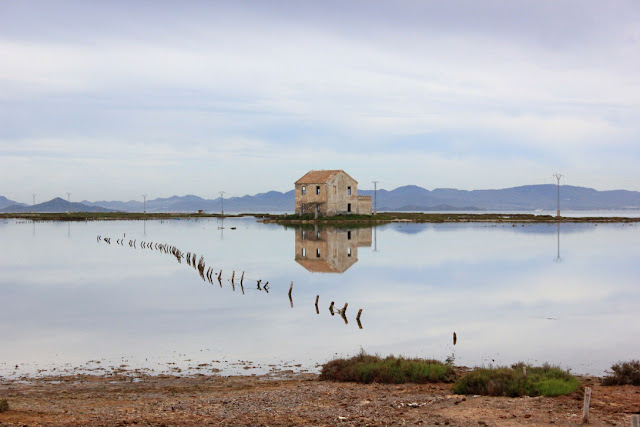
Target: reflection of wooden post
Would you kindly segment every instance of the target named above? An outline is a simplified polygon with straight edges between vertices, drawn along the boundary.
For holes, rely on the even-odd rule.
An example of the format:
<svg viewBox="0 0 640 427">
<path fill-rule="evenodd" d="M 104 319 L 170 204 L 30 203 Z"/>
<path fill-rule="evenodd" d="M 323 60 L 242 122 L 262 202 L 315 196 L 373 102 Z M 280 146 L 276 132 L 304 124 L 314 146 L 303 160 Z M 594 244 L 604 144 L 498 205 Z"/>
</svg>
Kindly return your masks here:
<svg viewBox="0 0 640 427">
<path fill-rule="evenodd" d="M 294 308 L 293 301 L 291 296 L 289 293 L 289 297 L 290 303 L 291 308 Z"/>
<path fill-rule="evenodd" d="M 334 315 L 334 311 L 333 309 L 334 305 L 334 301 L 332 301 L 330 305 L 329 310 L 332 316 Z"/>
<path fill-rule="evenodd" d="M 343 319 L 346 325 L 347 323 L 348 325 L 348 320 L 344 311 L 341 311 L 340 314 Z"/>
<path fill-rule="evenodd" d="M 319 314 L 319 310 L 318 306 L 319 300 L 319 295 L 317 295 L 316 298 L 315 303 L 316 313 Z"/>
<path fill-rule="evenodd" d="M 588 423 L 589 421 L 589 413 L 590 407 L 591 393 L 592 391 L 590 387 L 586 387 L 585 390 L 584 398 L 583 415 L 583 423 Z"/>
<path fill-rule="evenodd" d="M 244 277 L 244 272 L 243 270 L 240 281 L 241 286 L 242 286 Z"/>
<path fill-rule="evenodd" d="M 358 313 L 357 314 L 356 319 L 358 322 L 360 318 L 362 313 L 363 309 L 359 309 Z"/>
<path fill-rule="evenodd" d="M 220 270 L 219 274 L 217 279 L 220 285 L 221 288 L 222 286 L 221 278 L 222 272 L 222 270 Z"/>
<path fill-rule="evenodd" d="M 232 285 L 234 284 L 235 272 L 236 271 L 232 271 L 232 275 L 231 280 Z"/>
<path fill-rule="evenodd" d="M 289 298 L 291 299 L 293 285 L 293 281 L 291 281 L 291 282 L 288 294 Z"/>
</svg>

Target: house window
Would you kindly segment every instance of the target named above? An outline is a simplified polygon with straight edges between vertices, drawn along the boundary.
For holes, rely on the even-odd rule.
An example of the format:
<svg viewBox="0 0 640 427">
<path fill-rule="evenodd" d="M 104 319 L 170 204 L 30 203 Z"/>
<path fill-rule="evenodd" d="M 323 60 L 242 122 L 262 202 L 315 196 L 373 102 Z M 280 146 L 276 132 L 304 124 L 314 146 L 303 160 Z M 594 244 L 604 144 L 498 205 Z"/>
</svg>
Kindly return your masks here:
<svg viewBox="0 0 640 427">
<path fill-rule="evenodd" d="M 316 251 L 316 256 L 319 257 L 320 257 L 320 250 L 318 247 Z"/>
<path fill-rule="evenodd" d="M 351 257 L 351 250 L 350 246 L 347 250 L 347 256 L 350 257 Z"/>
<path fill-rule="evenodd" d="M 347 239 L 350 240 L 351 240 L 351 231 L 347 231 Z"/>
<path fill-rule="evenodd" d="M 301 190 L 302 195 L 306 195 L 306 186 L 303 186 L 302 185 Z"/>
<path fill-rule="evenodd" d="M 347 206 L 347 212 L 351 212 L 351 203 L 348 203 Z"/>
<path fill-rule="evenodd" d="M 316 195 L 319 195 L 320 193 L 320 186 L 316 186 Z"/>
<path fill-rule="evenodd" d="M 349 195 L 353 194 L 351 192 L 351 188 L 349 185 L 347 188 L 347 194 Z"/>
<path fill-rule="evenodd" d="M 306 248 L 302 248 L 302 257 L 306 257 Z"/>
</svg>

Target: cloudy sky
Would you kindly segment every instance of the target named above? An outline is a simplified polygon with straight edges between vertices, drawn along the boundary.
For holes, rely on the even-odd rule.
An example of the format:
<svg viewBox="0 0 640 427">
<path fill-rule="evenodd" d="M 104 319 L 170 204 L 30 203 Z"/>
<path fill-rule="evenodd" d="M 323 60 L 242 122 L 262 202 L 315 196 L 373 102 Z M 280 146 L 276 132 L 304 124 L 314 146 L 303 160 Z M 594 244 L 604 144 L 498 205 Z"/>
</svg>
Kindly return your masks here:
<svg viewBox="0 0 640 427">
<path fill-rule="evenodd" d="M 191 194 L 213 199 L 221 189 L 232 197 L 273 190 L 286 191 L 308 169 L 345 169 L 367 190 L 375 178 L 388 190 L 408 183 L 433 188 L 483 189 L 555 182 L 551 175 L 558 170 L 566 176 L 565 183 L 596 188 L 640 190 L 640 4 L 637 0 L 621 1 L 562 0 L 322 1 L 0 1 L 0 195 L 29 204 L 34 192 L 39 202 L 71 192 L 73 200 L 123 200 Z"/>
</svg>

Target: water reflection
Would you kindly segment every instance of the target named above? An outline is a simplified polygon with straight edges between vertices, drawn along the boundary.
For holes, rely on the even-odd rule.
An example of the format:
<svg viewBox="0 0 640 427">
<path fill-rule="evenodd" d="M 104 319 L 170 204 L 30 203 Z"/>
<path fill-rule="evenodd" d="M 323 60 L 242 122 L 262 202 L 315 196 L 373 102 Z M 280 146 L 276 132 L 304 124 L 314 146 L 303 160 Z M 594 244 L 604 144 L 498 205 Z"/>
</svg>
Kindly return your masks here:
<svg viewBox="0 0 640 427">
<path fill-rule="evenodd" d="M 320 229 L 316 227 L 315 229 L 299 228 L 295 230 L 295 261 L 309 271 L 316 273 L 343 273 L 358 261 L 358 247 L 372 247 L 372 227 L 348 229 L 328 228 Z"/>
<path fill-rule="evenodd" d="M 562 262 L 562 259 L 560 253 L 560 222 L 557 222 L 557 255 L 555 259 L 555 262 L 558 263 Z"/>
</svg>

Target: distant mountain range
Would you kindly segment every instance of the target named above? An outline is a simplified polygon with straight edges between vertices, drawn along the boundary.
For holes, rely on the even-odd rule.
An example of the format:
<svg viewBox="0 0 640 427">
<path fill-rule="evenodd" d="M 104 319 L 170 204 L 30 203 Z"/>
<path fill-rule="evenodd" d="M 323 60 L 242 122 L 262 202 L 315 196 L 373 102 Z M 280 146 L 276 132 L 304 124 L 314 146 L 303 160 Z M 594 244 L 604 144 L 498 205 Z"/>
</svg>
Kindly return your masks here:
<svg viewBox="0 0 640 427">
<path fill-rule="evenodd" d="M 35 205 L 15 204 L 0 209 L 0 212 L 13 213 L 26 213 L 33 212 L 40 213 L 71 212 L 112 212 L 113 210 L 95 206 L 90 206 L 80 203 L 69 202 L 61 198 L 55 198 L 49 201 Z"/>
<path fill-rule="evenodd" d="M 25 204 L 19 203 L 15 201 L 7 199 L 6 197 L 2 196 L 0 196 L 0 209 L 6 208 L 6 207 L 15 205 L 22 206 L 26 206 Z"/>
<path fill-rule="evenodd" d="M 390 191 L 382 189 L 377 191 L 377 201 L 378 211 L 463 211 L 486 210 L 517 210 L 528 211 L 556 209 L 557 186 L 551 184 L 523 186 L 496 190 L 477 190 L 437 189 L 430 191 L 414 185 L 399 187 Z M 599 191 L 590 188 L 571 186 L 560 186 L 561 209 L 578 210 L 622 209 L 640 209 L 640 192 L 623 190 Z M 142 201 L 105 201 L 74 203 L 69 204 L 66 200 L 59 198 L 33 206 L 17 203 L 0 196 L 0 212 L 66 212 L 68 207 L 74 212 L 102 212 L 111 211 L 142 212 L 144 207 Z M 224 212 L 272 212 L 294 212 L 294 190 L 285 193 L 274 191 L 249 196 L 224 198 Z M 149 200 L 145 203 L 147 212 L 196 212 L 200 210 L 207 212 L 220 212 L 222 205 L 221 198 L 206 199 L 193 195 L 187 195 Z M 359 190 L 360 195 L 373 195 L 373 190 Z"/>
</svg>

